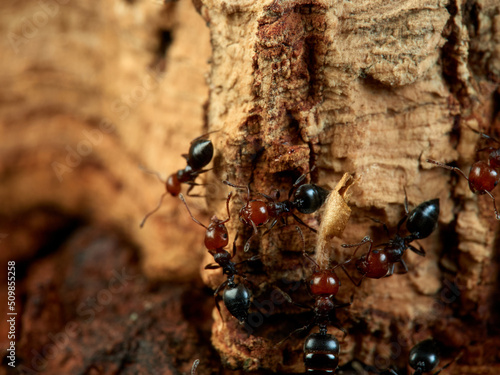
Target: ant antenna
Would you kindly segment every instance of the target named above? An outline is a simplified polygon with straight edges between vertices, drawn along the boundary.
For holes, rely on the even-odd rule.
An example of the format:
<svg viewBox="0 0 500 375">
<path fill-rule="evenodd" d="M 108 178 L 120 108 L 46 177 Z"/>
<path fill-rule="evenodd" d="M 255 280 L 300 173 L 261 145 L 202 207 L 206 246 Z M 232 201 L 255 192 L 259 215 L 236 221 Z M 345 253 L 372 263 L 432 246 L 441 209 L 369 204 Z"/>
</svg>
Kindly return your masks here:
<svg viewBox="0 0 500 375">
<path fill-rule="evenodd" d="M 182 193 L 178 195 L 180 196 L 179 197 L 182 201 L 186 207 L 193 221 L 203 227 L 208 230 L 208 227 L 203 224 L 194 217 L 190 210 L 184 197 Z"/>
<path fill-rule="evenodd" d="M 144 225 L 149 216 L 150 216 L 156 212 L 157 211 L 158 211 L 162 204 L 163 199 L 167 193 L 168 192 L 166 192 L 162 194 L 158 203 L 157 207 L 148 213 L 147 213 L 143 219 L 140 224 L 140 228 L 143 228 Z"/>
<path fill-rule="evenodd" d="M 150 170 L 145 167 L 141 165 L 139 165 L 139 169 L 140 169 L 146 173 L 155 175 L 161 183 L 166 183 L 166 180 L 163 179 L 159 173 L 159 172 L 152 170 Z"/>
</svg>

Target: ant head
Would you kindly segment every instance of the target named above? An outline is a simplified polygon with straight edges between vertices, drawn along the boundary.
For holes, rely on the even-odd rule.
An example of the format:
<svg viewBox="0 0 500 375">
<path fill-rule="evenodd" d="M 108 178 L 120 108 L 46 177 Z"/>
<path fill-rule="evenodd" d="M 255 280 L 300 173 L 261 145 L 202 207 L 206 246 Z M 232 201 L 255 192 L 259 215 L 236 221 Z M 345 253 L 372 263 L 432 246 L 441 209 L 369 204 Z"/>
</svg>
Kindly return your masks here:
<svg viewBox="0 0 500 375">
<path fill-rule="evenodd" d="M 416 345 L 410 350 L 409 359 L 409 364 L 412 368 L 416 370 L 415 374 L 419 374 L 429 372 L 436 368 L 439 362 L 439 350 L 436 342 L 432 339 L 428 339 L 421 342 Z"/>
<path fill-rule="evenodd" d="M 266 203 L 262 201 L 257 200 L 253 200 L 248 202 L 240 209 L 239 215 L 241 221 L 248 225 L 260 226 L 267 223 L 269 219 L 269 216 Z"/>
<path fill-rule="evenodd" d="M 356 267 L 360 273 L 366 277 L 370 278 L 377 279 L 384 277 L 388 273 L 389 269 L 389 260 L 385 252 L 378 250 L 374 250 L 367 254 L 361 256 L 356 262 Z"/>
<path fill-rule="evenodd" d="M 320 270 L 314 272 L 309 279 L 309 282 L 308 282 L 311 294 L 315 296 L 329 296 L 336 295 L 338 292 L 340 284 L 340 280 L 336 274 L 333 270 Z"/>
<path fill-rule="evenodd" d="M 174 173 L 169 176 L 166 182 L 166 189 L 173 197 L 178 196 L 181 190 L 181 185 L 177 177 L 177 173 Z"/>
<path fill-rule="evenodd" d="M 293 199 L 292 200 L 293 204 L 298 211 L 305 214 L 309 214 L 315 212 L 322 206 L 326 199 L 329 193 L 329 191 L 318 186 L 311 184 L 304 184 L 297 188 L 297 189 L 293 195 Z"/>
<path fill-rule="evenodd" d="M 428 237 L 434 230 L 437 224 L 440 208 L 439 199 L 434 199 L 422 203 L 409 213 L 406 224 L 408 231 L 412 234 L 414 239 L 422 239 Z"/>
<path fill-rule="evenodd" d="M 197 139 L 191 143 L 187 159 L 187 163 L 193 170 L 197 170 L 201 169 L 210 163 L 213 156 L 214 150 L 212 142 L 210 140 L 201 138 L 203 139 Z"/>
<path fill-rule="evenodd" d="M 219 220 L 215 215 L 211 220 L 211 222 L 207 229 L 205 234 L 205 238 L 204 242 L 207 249 L 210 250 L 214 250 L 223 248 L 228 245 L 228 232 L 224 221 Z"/>
<path fill-rule="evenodd" d="M 491 192 L 495 187 L 498 183 L 500 179 L 499 173 L 491 166 L 491 160 L 490 165 L 484 161 L 478 161 L 472 165 L 469 174 L 469 186 L 472 192 L 476 194 L 484 194 L 486 191 Z"/>
</svg>

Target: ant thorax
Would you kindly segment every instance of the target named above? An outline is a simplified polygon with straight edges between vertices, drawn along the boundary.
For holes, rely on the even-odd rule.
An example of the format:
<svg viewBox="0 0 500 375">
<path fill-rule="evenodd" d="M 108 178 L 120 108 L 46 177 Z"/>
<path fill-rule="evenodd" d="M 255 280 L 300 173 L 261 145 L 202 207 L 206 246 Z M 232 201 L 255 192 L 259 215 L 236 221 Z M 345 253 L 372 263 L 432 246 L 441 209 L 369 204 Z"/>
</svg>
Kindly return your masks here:
<svg viewBox="0 0 500 375">
<path fill-rule="evenodd" d="M 272 217 L 276 218 L 280 216 L 286 216 L 291 214 L 293 209 L 293 206 L 291 201 L 287 200 L 286 201 L 280 202 L 268 202 L 267 207 L 268 213 L 270 217 Z"/>
</svg>

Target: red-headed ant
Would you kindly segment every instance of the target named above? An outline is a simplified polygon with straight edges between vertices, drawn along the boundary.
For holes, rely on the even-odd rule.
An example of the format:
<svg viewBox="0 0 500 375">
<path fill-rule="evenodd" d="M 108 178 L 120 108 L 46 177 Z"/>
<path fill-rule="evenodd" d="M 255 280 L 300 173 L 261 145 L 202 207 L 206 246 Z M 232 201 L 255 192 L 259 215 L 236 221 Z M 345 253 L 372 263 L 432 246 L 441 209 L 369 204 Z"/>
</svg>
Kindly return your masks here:
<svg viewBox="0 0 500 375">
<path fill-rule="evenodd" d="M 436 340 L 428 339 L 417 344 L 410 350 L 409 357 L 409 366 L 415 370 L 413 375 L 421 375 L 433 371 L 437 366 L 440 360 L 440 352 Z M 460 355 L 433 374 L 436 375 L 456 361 L 460 356 Z M 398 375 L 393 369 L 389 369 L 387 372 L 392 375 Z"/>
<path fill-rule="evenodd" d="M 479 150 L 478 152 L 486 151 L 489 152 L 488 161 L 478 161 L 472 164 L 468 177 L 463 171 L 457 167 L 449 166 L 443 163 L 428 159 L 427 162 L 434 164 L 446 169 L 457 172 L 461 175 L 468 181 L 470 190 L 475 194 L 480 195 L 487 194 L 492 199 L 495 215 L 497 220 L 500 220 L 500 214 L 497 209 L 495 199 L 491 192 L 496 187 L 500 180 L 500 147 L 496 148 L 492 147 L 488 147 Z M 497 139 L 472 129 L 475 132 L 479 134 L 484 138 L 494 141 L 500 145 L 500 141 Z"/>
<path fill-rule="evenodd" d="M 288 216 L 292 216 L 296 221 L 314 232 L 318 232 L 306 224 L 293 212 L 294 209 L 304 214 L 310 214 L 316 212 L 324 203 L 330 191 L 313 184 L 306 184 L 300 185 L 308 174 L 307 173 L 300 176 L 294 183 L 288 193 L 288 199 L 281 201 L 277 201 L 271 196 L 260 193 L 256 193 L 267 200 L 250 200 L 250 191 L 249 186 L 241 186 L 233 184 L 227 181 L 223 181 L 225 184 L 235 188 L 247 190 L 247 196 L 245 205 L 240 209 L 239 216 L 241 221 L 245 224 L 253 228 L 253 234 L 247 241 L 244 247 L 245 253 L 249 248 L 251 239 L 258 234 L 257 228 L 266 224 L 272 220 L 270 225 L 264 234 L 268 234 L 281 218 L 285 225 L 285 220 Z M 279 200 L 279 190 L 276 197 Z"/>
<path fill-rule="evenodd" d="M 366 243 L 370 243 L 368 252 L 355 260 L 356 269 L 362 274 L 362 279 L 357 283 L 346 273 L 347 275 L 355 285 L 359 286 L 365 277 L 369 278 L 378 279 L 387 276 L 391 276 L 394 272 L 395 264 L 399 262 L 403 267 L 405 273 L 409 270 L 402 258 L 406 250 L 409 249 L 421 256 L 425 256 L 425 251 L 421 248 L 418 249 L 410 244 L 415 240 L 426 238 L 433 232 L 437 224 L 439 213 L 439 199 L 435 199 L 423 202 L 410 212 L 408 210 L 408 202 L 405 194 L 405 207 L 406 215 L 399 221 L 395 235 L 389 242 L 378 245 L 384 247 L 372 250 L 373 244 L 373 240 L 367 235 L 360 243 L 354 244 L 343 244 L 342 247 L 357 247 L 351 258 L 344 262 L 341 266 L 344 271 L 346 270 L 344 265 L 353 260 L 360 246 Z M 410 234 L 404 237 L 400 235 L 400 227 L 406 221 L 406 229 Z M 382 223 L 387 234 L 390 235 L 386 224 Z M 378 220 L 373 220 L 380 223 Z"/>
<path fill-rule="evenodd" d="M 199 196 L 197 195 L 190 195 L 191 190 L 196 186 L 201 185 L 195 182 L 197 176 L 208 171 L 210 169 L 201 169 L 209 164 L 213 156 L 214 150 L 212 142 L 205 137 L 214 132 L 210 132 L 194 139 L 191 144 L 188 154 L 181 155 L 187 160 L 187 166 L 183 169 L 179 170 L 168 177 L 166 181 L 162 179 L 158 172 L 147 170 L 143 168 L 146 172 L 156 175 L 161 182 L 165 183 L 166 191 L 162 194 L 158 203 L 157 207 L 145 215 L 140 225 L 141 229 L 143 227 L 148 217 L 157 211 L 161 206 L 164 196 L 168 193 L 175 197 L 181 192 L 181 182 L 189 185 L 187 192 L 187 196 Z"/>
<path fill-rule="evenodd" d="M 297 332 L 310 329 L 315 326 L 319 326 L 319 332 L 310 334 L 306 337 L 304 345 L 304 362 L 307 373 L 323 374 L 335 372 L 339 362 L 340 345 L 336 337 L 328 333 L 328 325 L 332 324 L 347 335 L 347 332 L 339 325 L 335 316 L 335 309 L 350 306 L 352 302 L 343 304 L 339 304 L 334 300 L 342 283 L 334 270 L 341 265 L 339 264 L 329 269 L 321 269 L 317 263 L 310 255 L 305 252 L 305 241 L 300 231 L 301 236 L 304 246 L 303 256 L 310 260 L 314 265 L 314 270 L 311 276 L 307 280 L 309 291 L 312 296 L 315 300 L 314 307 L 310 308 L 314 311 L 314 317 L 311 323 L 294 331 L 286 338 L 279 343 L 281 343 Z M 302 307 L 308 307 L 302 305 L 295 304 Z"/>
<path fill-rule="evenodd" d="M 205 236 L 205 245 L 210 253 L 214 258 L 215 263 L 208 264 L 204 269 L 215 269 L 222 268 L 223 274 L 227 276 L 227 280 L 220 284 L 215 290 L 214 295 L 216 306 L 220 314 L 221 313 L 218 298 L 220 290 L 224 289 L 222 296 L 223 301 L 228 311 L 241 322 L 244 322 L 247 318 L 250 305 L 251 293 L 243 284 L 234 282 L 235 275 L 245 278 L 245 276 L 237 270 L 236 266 L 246 262 L 258 259 L 258 257 L 253 257 L 240 263 L 235 263 L 231 260 L 236 254 L 236 238 L 233 243 L 233 251 L 232 255 L 224 248 L 228 243 L 228 233 L 225 225 L 230 219 L 229 203 L 233 193 L 229 193 L 226 203 L 226 207 L 228 216 L 227 220 L 220 220 L 215 216 L 212 217 L 210 225 L 207 227 L 196 219 L 192 214 L 183 195 L 180 193 L 180 198 L 185 205 L 193 221 L 206 229 Z"/>
<path fill-rule="evenodd" d="M 319 332 L 310 334 L 306 339 L 304 345 L 304 363 L 306 368 L 306 372 L 311 373 L 320 374 L 333 373 L 338 366 L 340 348 L 339 343 L 335 336 L 327 333 L 327 326 L 336 320 L 335 314 L 335 309 L 349 306 L 352 303 L 337 304 L 335 298 L 341 285 L 340 278 L 335 274 L 335 269 L 341 265 L 339 264 L 330 269 L 320 270 L 318 264 L 304 251 L 304 255 L 315 264 L 315 270 L 308 280 L 309 291 L 315 299 L 314 311 L 315 315 L 312 323 L 302 329 L 309 329 L 316 324 L 319 328 Z M 340 330 L 346 335 L 347 333 L 341 326 L 334 325 Z"/>
</svg>

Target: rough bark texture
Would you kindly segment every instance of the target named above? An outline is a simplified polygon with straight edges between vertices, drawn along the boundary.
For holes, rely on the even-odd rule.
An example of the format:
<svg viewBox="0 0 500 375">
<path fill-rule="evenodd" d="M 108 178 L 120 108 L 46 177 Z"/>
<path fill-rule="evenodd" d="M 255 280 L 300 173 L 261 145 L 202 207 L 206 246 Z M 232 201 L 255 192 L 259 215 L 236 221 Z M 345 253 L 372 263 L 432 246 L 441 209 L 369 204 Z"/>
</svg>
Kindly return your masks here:
<svg viewBox="0 0 500 375">
<path fill-rule="evenodd" d="M 276 343 L 311 320 L 311 313 L 278 297 L 276 286 L 287 292 L 296 303 L 309 304 L 311 299 L 302 280 L 312 273 L 313 265 L 302 256 L 303 245 L 295 226 L 280 227 L 252 242 L 250 253 L 244 254 L 241 247 L 252 232 L 236 219 L 246 195 L 241 190 L 231 202 L 230 243 L 239 232 L 237 262 L 260 253 L 260 259 L 243 266 L 254 296 L 249 323 L 241 325 L 222 308 L 223 321 L 213 305 L 210 289 L 225 281 L 220 271 L 202 269 L 214 260 L 203 247 L 203 229 L 194 223 L 179 200 L 166 196 L 162 208 L 140 229 L 139 220 L 154 207 L 165 188 L 154 177 L 141 171 L 139 164 L 167 175 L 186 165 L 182 157 L 194 137 L 210 131 L 216 149 L 212 170 L 202 176 L 206 186 L 195 188 L 208 199 L 186 198 L 195 216 L 205 224 L 213 213 L 225 218 L 225 198 L 230 190 L 220 182 L 225 179 L 266 194 L 278 188 L 284 198 L 297 177 L 314 169 L 308 179 L 333 190 L 345 172 L 355 175 L 347 200 L 352 212 L 342 237 L 330 241 L 331 264 L 346 259 L 352 251 L 338 245 L 358 242 L 368 233 L 378 243 L 388 240 L 381 226 L 368 218 L 377 218 L 393 229 L 404 213 L 404 188 L 412 207 L 430 198 L 441 198 L 440 226 L 429 238 L 419 242 L 427 251 L 425 259 L 410 252 L 404 256 L 411 271 L 382 280 L 366 280 L 356 289 L 343 274 L 338 301 L 354 301 L 336 314 L 349 335 L 330 327 L 341 343 L 341 365 L 355 358 L 373 366 L 404 368 L 410 346 L 432 335 L 443 343 L 445 363 L 463 350 L 462 358 L 447 371 L 454 374 L 497 374 L 500 370 L 498 249 L 500 241 L 490 198 L 471 194 L 466 180 L 426 162 L 428 158 L 458 165 L 466 171 L 477 158 L 476 150 L 487 144 L 469 128 L 500 136 L 500 6 L 496 0 L 319 1 L 181 0 L 177 2 L 131 1 L 45 3 L 21 0 L 1 5 L 2 86 L 0 90 L 1 259 L 18 261 L 18 363 L 37 372 L 79 374 L 186 373 L 195 357 L 201 359 L 199 374 L 222 371 L 222 367 L 256 372 L 303 372 L 302 349 L 305 333 L 293 336 L 279 347 Z M 104 298 L 116 271 L 124 267 L 134 275 L 108 303 Z M 51 354 L 42 351 L 74 321 L 80 331 Z M 304 229 L 306 250 L 313 255 L 318 236 Z M 308 225 L 317 228 L 324 215 L 299 215 Z M 78 307 L 92 296 L 100 299 L 89 311 Z M 0 347 L 7 347 L 7 328 L 1 325 Z"/>
</svg>

